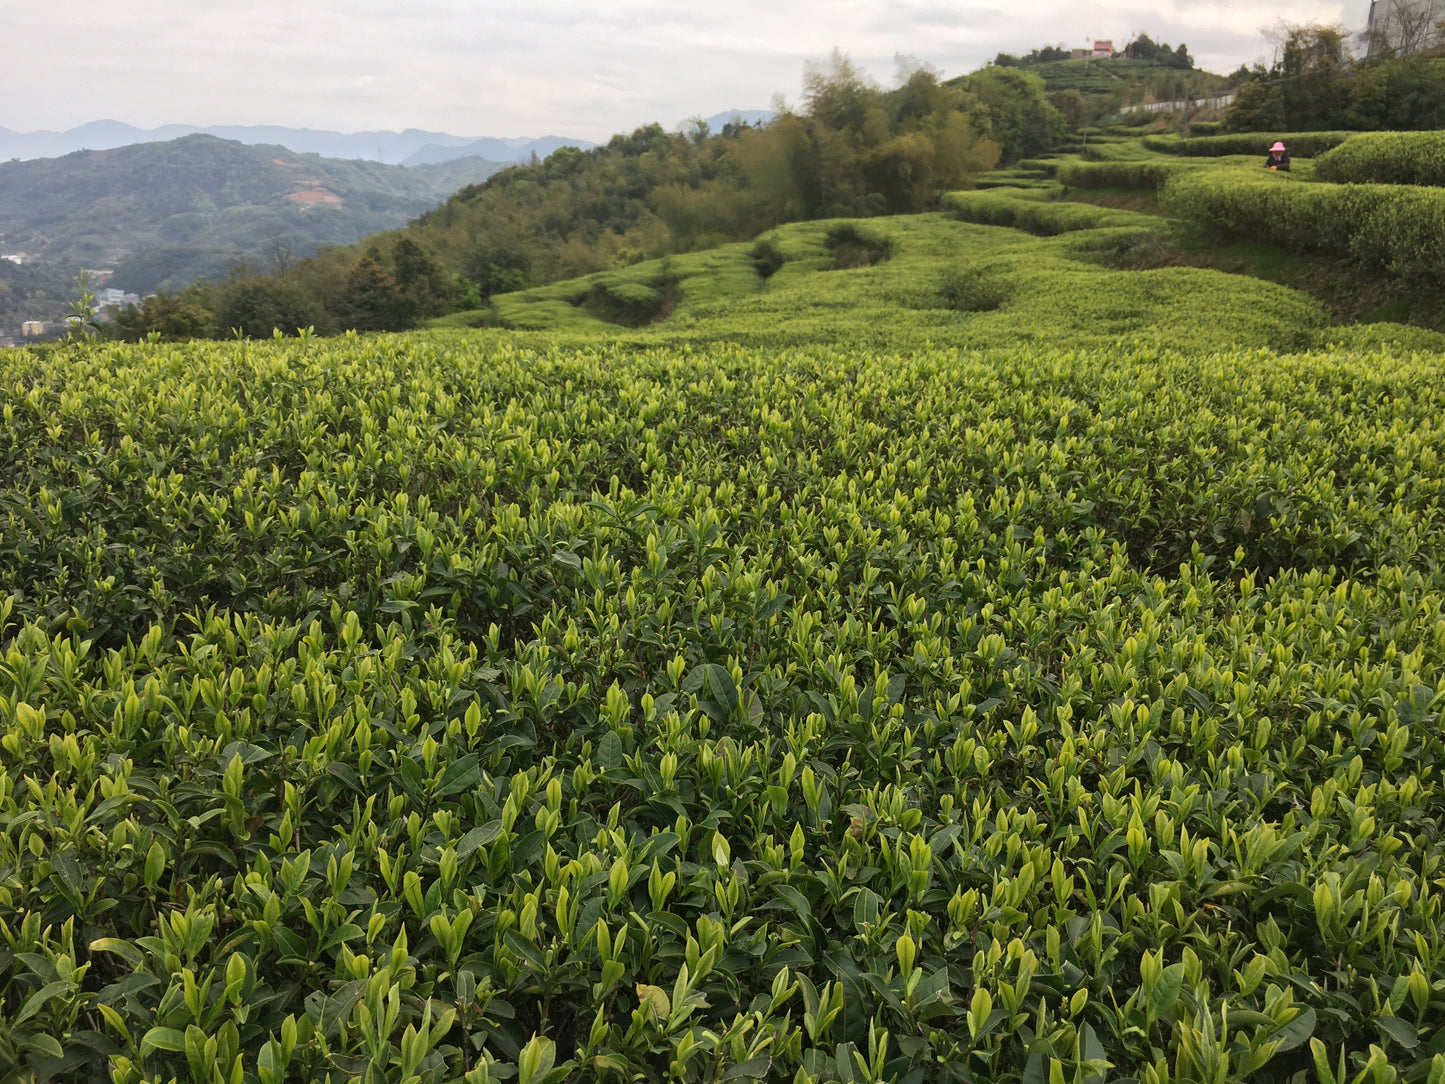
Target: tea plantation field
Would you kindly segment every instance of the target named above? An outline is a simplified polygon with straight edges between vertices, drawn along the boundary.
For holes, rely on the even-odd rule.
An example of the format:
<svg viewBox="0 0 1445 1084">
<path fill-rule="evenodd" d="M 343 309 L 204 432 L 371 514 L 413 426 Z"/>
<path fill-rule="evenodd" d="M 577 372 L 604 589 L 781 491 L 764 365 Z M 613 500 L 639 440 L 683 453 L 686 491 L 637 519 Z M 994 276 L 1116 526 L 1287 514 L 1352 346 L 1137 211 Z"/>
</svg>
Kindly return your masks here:
<svg viewBox="0 0 1445 1084">
<path fill-rule="evenodd" d="M 1360 346 L 1301 352 L 1209 345 L 1231 333 L 1217 309 L 1191 351 L 1179 315 L 1164 338 L 1025 342 L 1021 329 L 984 348 L 928 343 L 934 328 L 1007 317 L 1008 306 L 918 307 L 908 350 L 846 339 L 810 346 L 779 299 L 748 284 L 760 312 L 776 305 L 777 343 L 752 340 L 557 346 L 495 332 L 4 353 L 0 367 L 0 1080 L 278 1082 L 939 1081 L 1097 1082 L 1445 1080 L 1445 740 L 1445 387 L 1439 354 Z M 1029 291 L 1022 251 L 1066 242 L 955 222 L 996 261 L 950 289 Z M 1168 294 L 1060 262 L 1054 284 L 1114 282 L 1140 311 Z M 886 264 L 798 284 L 842 301 Z M 1297 295 L 1260 283 L 1283 308 L 1237 335 L 1274 335 Z"/>
</svg>

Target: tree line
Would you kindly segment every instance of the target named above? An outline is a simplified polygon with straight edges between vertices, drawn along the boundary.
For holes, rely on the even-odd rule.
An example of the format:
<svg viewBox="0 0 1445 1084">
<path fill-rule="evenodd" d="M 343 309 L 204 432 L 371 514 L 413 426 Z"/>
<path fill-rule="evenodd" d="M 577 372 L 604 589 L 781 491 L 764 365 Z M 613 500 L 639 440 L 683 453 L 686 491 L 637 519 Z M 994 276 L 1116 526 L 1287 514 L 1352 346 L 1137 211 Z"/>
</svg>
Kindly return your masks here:
<svg viewBox="0 0 1445 1084">
<path fill-rule="evenodd" d="M 795 109 L 779 102 L 776 118 L 764 125 L 730 124 L 713 133 L 701 120 L 676 133 L 651 124 L 589 151 L 563 147 L 542 162 L 510 168 L 459 192 L 406 227 L 281 268 L 151 297 L 122 315 L 116 325 L 127 338 L 259 335 L 311 326 L 323 334 L 346 330 L 402 330 L 444 313 L 478 308 L 489 296 L 652 258 L 748 239 L 787 221 L 921 212 L 935 208 L 941 196 L 999 163 L 1046 151 L 1068 136 L 1069 122 L 1047 99 L 1042 78 L 1019 69 L 994 67 L 945 82 L 925 67 L 903 70 L 896 85 L 885 90 L 838 52 L 828 62 L 805 69 L 801 102 Z"/>
<path fill-rule="evenodd" d="M 1353 56 L 1349 34 L 1340 26 L 1312 25 L 1281 25 L 1272 34 L 1276 48 L 1272 64 L 1256 64 L 1240 83 L 1237 97 L 1226 117 L 1227 128 L 1237 131 L 1384 130 L 1424 130 L 1445 127 L 1445 58 L 1439 45 L 1410 52 L 1374 43 L 1367 58 Z"/>
</svg>

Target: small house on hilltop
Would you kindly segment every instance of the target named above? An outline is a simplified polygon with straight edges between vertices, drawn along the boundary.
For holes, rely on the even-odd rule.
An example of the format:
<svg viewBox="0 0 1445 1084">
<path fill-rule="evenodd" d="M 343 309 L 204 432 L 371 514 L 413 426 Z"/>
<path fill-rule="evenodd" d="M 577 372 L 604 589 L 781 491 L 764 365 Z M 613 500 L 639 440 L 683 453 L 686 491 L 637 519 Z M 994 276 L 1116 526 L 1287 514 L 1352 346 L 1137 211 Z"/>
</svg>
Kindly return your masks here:
<svg viewBox="0 0 1445 1084">
<path fill-rule="evenodd" d="M 1112 40 L 1096 40 L 1093 44 L 1092 56 L 1095 58 L 1111 58 L 1114 54 Z"/>
</svg>

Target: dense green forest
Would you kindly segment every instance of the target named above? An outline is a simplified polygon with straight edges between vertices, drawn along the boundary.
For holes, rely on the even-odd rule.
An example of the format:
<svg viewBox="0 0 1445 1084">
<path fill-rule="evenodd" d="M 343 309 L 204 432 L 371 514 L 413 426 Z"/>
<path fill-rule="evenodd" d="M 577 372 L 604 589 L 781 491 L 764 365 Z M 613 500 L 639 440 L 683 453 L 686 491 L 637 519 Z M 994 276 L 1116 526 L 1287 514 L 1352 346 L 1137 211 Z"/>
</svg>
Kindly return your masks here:
<svg viewBox="0 0 1445 1084">
<path fill-rule="evenodd" d="M 828 64 L 806 70 L 801 104 L 765 126 L 729 125 L 715 134 L 700 124 L 671 134 L 655 123 L 587 152 L 564 148 L 538 164 L 507 169 L 458 193 L 402 231 L 375 236 L 365 248 L 333 250 L 277 274 L 252 276 L 193 292 L 193 299 L 213 312 L 217 333 L 314 326 L 319 331 L 400 329 L 437 313 L 472 307 L 494 294 L 747 238 L 789 221 L 921 212 L 999 161 L 1046 151 L 1068 136 L 1068 120 L 1048 102 L 1042 79 L 1016 69 L 993 67 L 945 84 L 930 70 L 912 70 L 891 90 L 875 85 L 846 58 L 836 54 Z M 130 338 L 165 330 L 139 309 L 121 321 Z"/>
</svg>

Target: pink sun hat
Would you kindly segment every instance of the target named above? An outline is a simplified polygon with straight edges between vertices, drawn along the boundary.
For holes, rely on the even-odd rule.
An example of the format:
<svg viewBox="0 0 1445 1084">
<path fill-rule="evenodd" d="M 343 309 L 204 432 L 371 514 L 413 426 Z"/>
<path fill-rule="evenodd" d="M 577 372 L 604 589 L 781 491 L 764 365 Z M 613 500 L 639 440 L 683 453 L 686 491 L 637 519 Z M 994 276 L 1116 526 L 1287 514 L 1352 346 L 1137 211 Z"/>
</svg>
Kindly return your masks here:
<svg viewBox="0 0 1445 1084">
<path fill-rule="evenodd" d="M 1270 149 L 1271 152 L 1277 152 L 1286 150 L 1285 144 L 1277 140 Z"/>
</svg>

